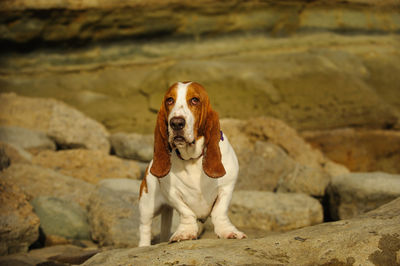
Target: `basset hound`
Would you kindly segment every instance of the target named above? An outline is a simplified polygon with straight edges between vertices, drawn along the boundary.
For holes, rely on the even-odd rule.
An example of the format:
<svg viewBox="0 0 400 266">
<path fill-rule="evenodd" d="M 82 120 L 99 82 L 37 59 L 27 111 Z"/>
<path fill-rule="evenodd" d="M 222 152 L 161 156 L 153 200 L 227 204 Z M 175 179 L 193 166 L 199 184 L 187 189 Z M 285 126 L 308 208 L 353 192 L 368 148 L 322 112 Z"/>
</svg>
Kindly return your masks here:
<svg viewBox="0 0 400 266">
<path fill-rule="evenodd" d="M 236 155 L 226 136 L 220 130 L 218 115 L 211 107 L 208 95 L 204 88 L 199 84 L 194 82 L 177 82 L 167 90 L 158 113 L 154 136 L 154 154 L 141 185 L 139 205 L 140 213 L 140 237 L 139 246 L 147 246 L 151 244 L 151 226 L 153 218 L 161 212 L 161 241 L 179 242 L 178 241 L 197 239 L 199 232 L 197 221 L 205 221 L 210 215 L 216 235 L 220 238 L 234 238 L 239 239 L 246 238 L 245 234 L 237 229 L 229 220 L 227 213 L 238 174 L 239 167 Z M 180 221 L 175 233 L 169 239 L 173 207 L 180 215 Z"/>
</svg>

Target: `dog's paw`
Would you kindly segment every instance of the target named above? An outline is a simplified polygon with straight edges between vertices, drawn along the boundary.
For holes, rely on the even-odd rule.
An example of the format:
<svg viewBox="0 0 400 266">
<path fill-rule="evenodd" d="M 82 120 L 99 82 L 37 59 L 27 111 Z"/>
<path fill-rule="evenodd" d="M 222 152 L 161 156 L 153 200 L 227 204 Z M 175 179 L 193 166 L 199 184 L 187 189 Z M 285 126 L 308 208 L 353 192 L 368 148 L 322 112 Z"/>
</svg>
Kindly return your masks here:
<svg viewBox="0 0 400 266">
<path fill-rule="evenodd" d="M 233 231 L 228 231 L 218 232 L 217 235 L 219 238 L 228 239 L 243 239 L 247 238 L 246 234 L 243 233 L 243 232 L 236 230 L 231 230 Z"/>
<path fill-rule="evenodd" d="M 186 240 L 193 240 L 197 239 L 198 235 L 198 230 L 197 226 L 186 226 L 184 227 L 178 227 L 177 231 L 172 235 L 169 241 L 170 243 L 183 241 Z"/>
<path fill-rule="evenodd" d="M 188 232 L 182 231 L 184 232 L 180 232 L 176 231 L 172 236 L 169 241 L 169 243 L 178 242 L 188 240 L 196 240 L 197 238 L 197 233 L 195 232 Z"/>
</svg>

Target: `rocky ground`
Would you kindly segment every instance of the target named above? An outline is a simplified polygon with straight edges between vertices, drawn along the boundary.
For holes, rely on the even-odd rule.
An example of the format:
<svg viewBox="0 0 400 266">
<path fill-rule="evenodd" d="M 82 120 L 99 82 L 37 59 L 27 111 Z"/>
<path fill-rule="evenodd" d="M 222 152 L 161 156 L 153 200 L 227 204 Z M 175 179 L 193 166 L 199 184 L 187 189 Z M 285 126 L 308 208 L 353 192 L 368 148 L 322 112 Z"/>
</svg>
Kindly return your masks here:
<svg viewBox="0 0 400 266">
<path fill-rule="evenodd" d="M 196 1 L 160 0 L 142 1 L 74 0 L 62 1 L 2 0 L 0 8 L 0 265 L 147 265 L 151 264 L 208 265 L 266 264 L 271 265 L 400 265 L 400 48 L 400 5 L 397 0 L 295 1 Z M 153 224 L 153 247 L 138 249 L 138 195 L 140 183 L 147 164 L 152 158 L 154 121 L 163 94 L 168 85 L 179 80 L 196 80 L 207 88 L 214 108 L 220 113 L 222 130 L 229 138 L 239 158 L 240 172 L 229 213 L 233 222 L 250 237 L 246 240 L 221 240 L 216 238 L 211 224 L 207 222 L 200 240 L 171 244 L 159 243 L 160 219 Z M 173 228 L 177 227 L 178 217 L 174 214 Z"/>
<path fill-rule="evenodd" d="M 133 133 L 121 133 L 109 134 L 102 125 L 73 108 L 54 99 L 29 98 L 12 94 L 1 94 L 0 99 L 1 112 L 0 141 L 1 167 L 0 178 L 1 224 L 0 265 L 36 265 L 42 263 L 61 265 L 79 264 L 92 265 L 146 265 L 150 263 L 205 264 L 279 263 L 283 264 L 346 263 L 398 263 L 400 212 L 398 199 L 400 195 L 400 175 L 380 172 L 358 173 L 351 172 L 344 166 L 333 162 L 309 144 L 292 128 L 279 119 L 262 117 L 245 120 L 221 119 L 221 128 L 230 139 L 237 153 L 241 167 L 240 174 L 229 212 L 232 221 L 249 235 L 249 240 L 235 241 L 216 240 L 211 223 L 207 222 L 201 240 L 167 245 L 161 244 L 151 248 L 136 248 L 138 241 L 138 193 L 144 169 L 152 154 L 152 136 Z M 159 218 L 153 226 L 154 243 L 158 243 L 160 224 Z M 35 116 L 42 113 L 40 107 L 47 108 L 46 116 L 32 122 Z M 179 220 L 175 213 L 173 228 Z M 51 121 L 63 121 L 66 123 L 55 123 Z"/>
</svg>

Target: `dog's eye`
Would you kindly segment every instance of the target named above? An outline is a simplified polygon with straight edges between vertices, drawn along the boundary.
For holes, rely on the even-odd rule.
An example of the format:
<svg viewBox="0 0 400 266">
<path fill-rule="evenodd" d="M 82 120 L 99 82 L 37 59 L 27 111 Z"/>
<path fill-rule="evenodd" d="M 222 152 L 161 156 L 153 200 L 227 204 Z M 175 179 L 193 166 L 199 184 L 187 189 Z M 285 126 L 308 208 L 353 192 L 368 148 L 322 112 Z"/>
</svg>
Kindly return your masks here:
<svg viewBox="0 0 400 266">
<path fill-rule="evenodd" d="M 190 102 L 192 105 L 197 105 L 201 102 L 200 101 L 197 97 L 195 97 L 191 99 Z"/>
<path fill-rule="evenodd" d="M 171 105 L 174 104 L 174 99 L 171 97 L 170 97 L 166 99 L 166 103 L 167 105 Z"/>
</svg>

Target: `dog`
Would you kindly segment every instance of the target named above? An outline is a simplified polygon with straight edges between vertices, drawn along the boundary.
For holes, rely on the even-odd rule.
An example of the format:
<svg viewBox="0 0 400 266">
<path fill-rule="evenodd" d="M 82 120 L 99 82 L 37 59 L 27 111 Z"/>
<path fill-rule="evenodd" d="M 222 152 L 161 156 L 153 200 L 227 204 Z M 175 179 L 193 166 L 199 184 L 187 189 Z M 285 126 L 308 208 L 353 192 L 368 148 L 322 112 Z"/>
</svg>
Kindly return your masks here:
<svg viewBox="0 0 400 266">
<path fill-rule="evenodd" d="M 140 237 L 139 246 L 151 246 L 151 226 L 153 218 L 161 213 L 161 241 L 177 242 L 197 239 L 199 232 L 197 221 L 205 221 L 210 215 L 217 237 L 227 239 L 242 239 L 248 237 L 232 224 L 228 216 L 228 209 L 238 174 L 239 166 L 236 155 L 227 138 L 220 129 L 218 114 L 211 107 L 208 95 L 204 87 L 195 82 L 179 82 L 174 84 L 167 90 L 158 113 L 154 136 L 154 154 L 140 187 L 139 209 L 140 213 Z M 176 230 L 169 239 L 173 208 L 179 213 L 180 222 Z"/>
</svg>

